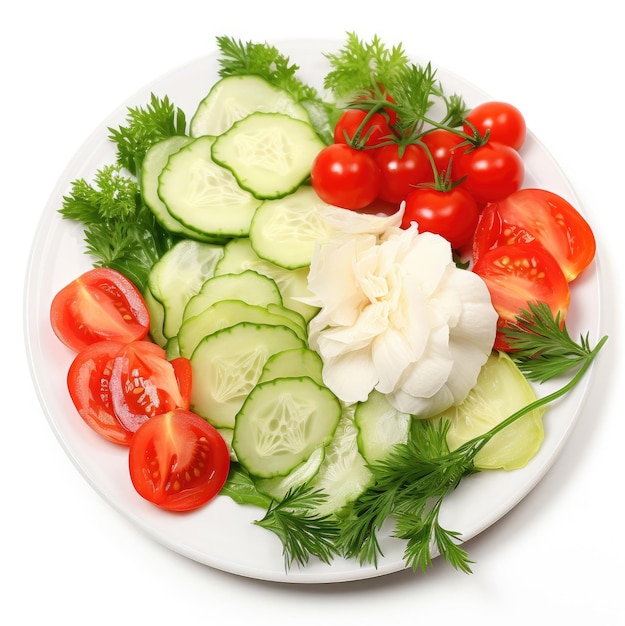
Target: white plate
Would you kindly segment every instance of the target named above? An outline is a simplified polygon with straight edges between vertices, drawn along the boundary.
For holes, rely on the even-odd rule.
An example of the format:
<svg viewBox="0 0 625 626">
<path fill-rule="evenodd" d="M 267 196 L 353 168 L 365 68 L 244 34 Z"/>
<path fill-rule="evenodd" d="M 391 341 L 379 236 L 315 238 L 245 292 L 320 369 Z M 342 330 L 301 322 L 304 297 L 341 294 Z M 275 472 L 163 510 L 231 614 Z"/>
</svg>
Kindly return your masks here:
<svg viewBox="0 0 625 626">
<path fill-rule="evenodd" d="M 200 511 L 182 515 L 167 513 L 142 500 L 133 489 L 127 470 L 127 449 L 104 441 L 79 418 L 66 390 L 66 374 L 73 355 L 54 335 L 49 324 L 49 306 L 56 291 L 90 267 L 90 259 L 84 252 L 81 227 L 59 217 L 58 209 L 73 180 L 82 177 L 91 180 L 96 169 L 114 162 L 114 150 L 107 138 L 107 128 L 124 124 L 128 106 L 146 106 L 152 92 L 160 97 L 167 96 L 190 117 L 217 77 L 217 54 L 197 59 L 143 88 L 108 117 L 83 144 L 55 187 L 44 210 L 33 244 L 25 292 L 25 324 L 28 355 L 35 387 L 46 416 L 61 445 L 88 482 L 109 503 L 152 538 L 180 554 L 217 569 L 262 580 L 298 583 L 325 583 L 371 578 L 403 569 L 403 543 L 389 536 L 382 539 L 384 555 L 377 568 L 338 558 L 330 566 L 317 562 L 285 572 L 280 541 L 271 533 L 252 524 L 264 511 L 238 505 L 223 495 Z M 440 519 L 445 527 L 460 532 L 466 541 L 488 528 L 527 495 L 551 466 L 580 414 L 590 382 L 589 375 L 575 390 L 551 408 L 545 419 L 546 438 L 541 450 L 526 468 L 513 472 L 485 472 L 467 478 L 445 503 Z M 567 324 L 573 338 L 589 331 L 591 342 L 600 336 L 599 275 L 595 263 L 572 285 L 572 303 Z M 557 193 L 581 208 L 572 188 L 545 148 L 529 133 L 523 152 L 527 172 L 525 186 L 543 187 Z M 322 52 L 334 52 L 342 45 L 339 41 L 276 41 L 278 48 L 300 66 L 302 80 L 318 86 L 329 68 Z M 438 76 L 448 94 L 460 92 L 471 107 L 489 97 L 464 80 L 438 67 Z"/>
</svg>

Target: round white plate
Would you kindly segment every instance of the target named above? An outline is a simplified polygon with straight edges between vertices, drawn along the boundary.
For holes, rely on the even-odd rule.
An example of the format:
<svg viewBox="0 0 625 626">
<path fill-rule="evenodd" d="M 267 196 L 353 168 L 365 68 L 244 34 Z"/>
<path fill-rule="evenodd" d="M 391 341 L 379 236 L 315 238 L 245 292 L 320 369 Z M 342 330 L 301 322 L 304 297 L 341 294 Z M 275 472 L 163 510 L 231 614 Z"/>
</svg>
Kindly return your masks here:
<svg viewBox="0 0 625 626">
<path fill-rule="evenodd" d="M 49 321 L 50 302 L 58 290 L 92 265 L 84 250 L 81 226 L 61 218 L 57 211 L 73 180 L 81 178 L 91 181 L 96 169 L 114 162 L 114 151 L 106 129 L 124 124 L 129 107 L 147 105 L 151 92 L 160 97 L 167 96 L 190 117 L 217 78 L 217 53 L 187 64 L 153 82 L 126 101 L 99 126 L 78 151 L 52 192 L 34 238 L 25 289 L 25 326 L 27 350 L 34 384 L 44 411 L 57 438 L 82 475 L 107 502 L 156 541 L 189 558 L 224 571 L 261 580 L 300 583 L 327 583 L 371 578 L 403 569 L 403 543 L 389 536 L 381 539 L 384 554 L 377 568 L 338 558 L 330 566 L 314 561 L 304 568 L 285 569 L 280 541 L 273 534 L 252 523 L 264 515 L 263 510 L 238 505 L 223 495 L 201 510 L 187 514 L 169 514 L 139 498 L 128 477 L 127 449 L 104 441 L 79 418 L 66 389 L 66 374 L 73 355 L 53 334 Z M 551 407 L 545 418 L 545 444 L 526 468 L 512 472 L 484 472 L 467 478 L 445 503 L 440 520 L 446 528 L 460 532 L 465 542 L 488 528 L 527 495 L 551 466 L 580 414 L 590 382 L 588 375 L 573 392 Z M 599 336 L 600 322 L 599 297 L 600 285 L 598 268 L 594 263 L 572 286 L 572 302 L 567 324 L 572 337 L 588 332 L 592 343 Z M 522 152 L 527 169 L 525 186 L 543 187 L 561 195 L 580 208 L 572 188 L 547 151 L 530 132 Z M 319 86 L 329 67 L 323 53 L 338 51 L 341 41 L 276 41 L 277 47 L 301 68 L 299 75 L 304 81 Z M 461 93 L 470 107 L 489 97 L 457 76 L 438 68 L 438 74 L 447 94 Z M 547 386 L 538 393 L 545 394 L 553 388 Z"/>
</svg>

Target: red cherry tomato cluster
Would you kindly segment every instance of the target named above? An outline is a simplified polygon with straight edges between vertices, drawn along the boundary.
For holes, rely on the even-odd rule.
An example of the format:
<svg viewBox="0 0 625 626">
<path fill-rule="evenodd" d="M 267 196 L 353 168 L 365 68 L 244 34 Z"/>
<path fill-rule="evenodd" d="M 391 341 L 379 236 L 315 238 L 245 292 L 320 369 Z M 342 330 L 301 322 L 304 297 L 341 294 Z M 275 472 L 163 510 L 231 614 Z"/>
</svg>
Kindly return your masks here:
<svg viewBox="0 0 625 626">
<path fill-rule="evenodd" d="M 554 193 L 540 189 L 523 189 L 525 169 L 520 151 L 526 139 L 526 123 L 520 111 L 511 104 L 495 101 L 482 103 L 471 110 L 459 128 L 433 128 L 408 141 L 401 137 L 395 126 L 397 119 L 391 98 L 387 96 L 389 104 L 378 110 L 347 109 L 341 116 L 335 128 L 334 143 L 321 152 L 312 167 L 311 182 L 320 197 L 330 204 L 353 210 L 394 212 L 404 202 L 403 229 L 416 221 L 421 232 L 432 232 L 445 237 L 455 251 L 472 252 L 473 271 L 480 275 L 488 286 L 493 304 L 499 315 L 499 327 L 495 348 L 509 350 L 502 328 L 513 321 L 529 303 L 544 302 L 564 322 L 570 299 L 569 283 L 590 264 L 595 254 L 595 238 L 587 222 L 569 202 Z"/>
<path fill-rule="evenodd" d="M 397 118 L 392 99 L 387 95 L 388 105 L 379 109 L 347 108 L 337 121 L 334 131 L 334 143 L 321 152 L 312 167 L 311 182 L 320 197 L 330 204 L 353 210 L 367 210 L 379 208 L 388 212 L 394 210 L 405 200 L 404 227 L 416 221 L 421 231 L 435 232 L 448 239 L 454 249 L 461 249 L 470 242 L 479 217 L 479 207 L 488 202 L 501 200 L 521 187 L 525 173 L 523 161 L 518 152 L 525 140 L 526 126 L 521 112 L 511 105 L 501 102 L 488 102 L 474 108 L 467 116 L 462 128 L 433 128 L 414 138 L 404 139 L 396 126 Z"/>
<path fill-rule="evenodd" d="M 128 447 L 130 476 L 134 487 L 142 497 L 162 508 L 175 511 L 187 511 L 205 504 L 219 492 L 227 477 L 230 464 L 229 450 L 219 432 L 204 419 L 189 411 L 192 386 L 192 370 L 190 361 L 183 357 L 168 360 L 164 349 L 146 339 L 150 324 L 150 316 L 145 300 L 134 284 L 117 271 L 105 267 L 87 271 L 60 290 L 51 303 L 50 317 L 53 330 L 59 339 L 76 354 L 68 370 L 67 381 L 69 393 L 78 413 L 89 427 L 108 441 Z"/>
</svg>

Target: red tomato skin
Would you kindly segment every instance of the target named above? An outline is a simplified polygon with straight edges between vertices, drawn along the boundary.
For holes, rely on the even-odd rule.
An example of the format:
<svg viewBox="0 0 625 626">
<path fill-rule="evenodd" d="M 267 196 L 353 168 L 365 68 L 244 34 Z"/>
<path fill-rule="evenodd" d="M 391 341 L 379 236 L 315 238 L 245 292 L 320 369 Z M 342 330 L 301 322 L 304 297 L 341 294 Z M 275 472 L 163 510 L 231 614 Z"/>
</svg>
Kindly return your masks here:
<svg viewBox="0 0 625 626">
<path fill-rule="evenodd" d="M 449 172 L 450 180 L 456 180 L 453 166 L 455 159 L 453 158 L 455 151 L 464 140 L 453 132 L 445 129 L 436 129 L 427 133 L 421 137 L 421 141 L 427 146 L 434 161 L 437 173 L 441 174 Z M 433 180 L 433 174 L 430 174 L 430 180 Z"/>
<path fill-rule="evenodd" d="M 61 289 L 53 299 L 50 309 L 50 320 L 54 333 L 68 347 L 76 353 L 96 341 L 107 340 L 127 342 L 143 339 L 148 335 L 150 321 L 148 308 L 142 295 L 133 283 L 120 273 L 108 268 L 94 268 L 84 273 Z"/>
<path fill-rule="evenodd" d="M 384 202 L 399 203 L 406 198 L 416 185 L 432 179 L 432 168 L 425 150 L 417 144 L 410 144 L 402 147 L 397 144 L 391 144 L 384 146 L 380 146 L 373 151 L 373 157 L 381 172 L 380 186 L 378 198 Z"/>
<path fill-rule="evenodd" d="M 541 245 L 536 242 L 529 242 L 499 246 L 484 253 L 473 267 L 473 271 L 483 279 L 489 290 L 493 306 L 499 315 L 497 332 L 494 346 L 496 350 L 511 351 L 501 328 L 514 321 L 521 312 L 528 309 L 528 303 L 544 303 L 549 307 L 554 316 L 559 313 L 561 322 L 565 321 L 570 301 L 569 285 L 555 258 Z"/>
<path fill-rule="evenodd" d="M 177 512 L 184 512 L 194 510 L 208 503 L 218 494 L 227 479 L 230 466 L 230 457 L 228 447 L 219 432 L 203 418 L 189 411 L 179 409 L 152 417 L 137 430 L 129 447 L 129 467 L 131 481 L 139 496 L 165 510 Z"/>
<path fill-rule="evenodd" d="M 335 126 L 333 135 L 335 143 L 341 143 L 350 145 L 354 147 L 359 146 L 376 146 L 388 139 L 392 133 L 387 120 L 382 113 L 376 112 L 371 114 L 368 120 L 363 122 L 369 113 L 369 111 L 354 108 L 345 110 L 339 118 Z M 360 127 L 364 123 L 364 127 Z"/>
<path fill-rule="evenodd" d="M 440 235 L 449 241 L 453 249 L 458 250 L 462 248 L 470 242 L 479 218 L 479 211 L 477 203 L 467 191 L 457 186 L 448 191 L 442 191 L 428 187 L 419 188 L 410 193 L 406 200 L 406 204 L 401 227 L 408 228 L 412 222 L 416 222 L 420 232 L 430 232 Z"/>
<path fill-rule="evenodd" d="M 355 150 L 346 144 L 336 143 L 325 147 L 317 156 L 311 168 L 311 183 L 316 192 L 323 201 L 332 205 L 353 210 L 360 210 L 371 204 L 378 196 L 380 185 L 380 171 L 369 151 L 361 150 Z"/>
<path fill-rule="evenodd" d="M 520 242 L 538 241 L 556 258 L 569 282 L 573 280 L 591 264 L 596 252 L 596 241 L 591 227 L 581 214 L 565 199 L 550 191 L 532 188 L 523 188 L 500 201 L 487 204 L 482 212 L 473 241 L 473 258 L 476 262 L 484 252 L 499 245 Z"/>
<path fill-rule="evenodd" d="M 489 130 L 489 141 L 493 141 L 507 145 L 518 151 L 524 144 L 527 132 L 525 120 L 520 110 L 510 103 L 498 101 L 488 101 L 480 104 L 473 108 L 466 117 L 467 121 L 476 128 L 482 137 Z M 464 123 L 464 133 L 471 134 L 473 130 L 470 125 Z"/>
<path fill-rule="evenodd" d="M 109 441 L 123 445 L 129 445 L 134 433 L 142 423 L 159 413 L 178 408 L 189 409 L 191 387 L 190 378 L 190 364 L 178 363 L 175 368 L 166 358 L 165 351 L 155 344 L 142 340 L 126 344 L 107 340 L 88 345 L 75 356 L 68 371 L 67 384 L 71 399 L 79 414 L 92 429 Z"/>
<path fill-rule="evenodd" d="M 455 152 L 456 158 L 454 165 L 454 176 L 456 180 L 465 179 L 460 183 L 480 204 L 489 202 L 501 200 L 521 188 L 524 180 L 525 170 L 523 161 L 516 150 L 507 145 L 489 141 L 482 146 L 464 151 L 460 149 Z"/>
<path fill-rule="evenodd" d="M 67 384 L 71 399 L 79 414 L 89 427 L 107 440 L 114 443 L 127 446 L 132 438 L 133 433 L 122 426 L 114 414 L 110 386 L 110 377 L 115 357 L 124 347 L 122 343 L 111 341 L 102 341 L 91 344 L 79 352 L 74 358 L 69 368 L 67 376 Z"/>
</svg>

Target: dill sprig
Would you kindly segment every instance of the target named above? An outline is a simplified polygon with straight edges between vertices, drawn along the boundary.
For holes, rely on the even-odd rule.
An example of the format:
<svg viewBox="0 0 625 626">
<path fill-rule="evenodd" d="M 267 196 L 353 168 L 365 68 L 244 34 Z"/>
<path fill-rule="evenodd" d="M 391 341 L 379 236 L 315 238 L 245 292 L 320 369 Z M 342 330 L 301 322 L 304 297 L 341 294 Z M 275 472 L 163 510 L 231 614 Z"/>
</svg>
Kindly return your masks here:
<svg viewBox="0 0 625 626">
<path fill-rule="evenodd" d="M 386 520 L 393 517 L 395 521 L 395 536 L 407 540 L 404 558 L 407 565 L 425 570 L 430 566 L 434 549 L 454 567 L 467 573 L 471 572 L 469 556 L 460 546 L 460 533 L 443 528 L 439 522 L 439 513 L 445 497 L 456 489 L 462 479 L 478 471 L 474 463 L 475 456 L 494 436 L 525 415 L 547 405 L 568 393 L 578 384 L 607 340 L 605 335 L 591 351 L 586 338 L 579 350 L 584 356 L 577 361 L 578 367 L 572 378 L 557 390 L 536 400 L 517 411 L 485 433 L 472 439 L 450 452 L 445 440 L 449 422 L 434 423 L 427 420 L 416 421 L 407 444 L 396 445 L 385 459 L 371 466 L 375 481 L 351 506 L 343 526 L 340 541 L 342 551 L 346 556 L 359 558 L 361 564 L 373 563 L 377 566 L 378 559 L 382 554 L 377 536 Z M 556 317 L 547 337 L 534 332 L 531 337 L 535 353 L 541 353 L 541 344 L 553 342 L 556 332 L 567 334 L 565 329 L 559 327 Z M 541 316 L 539 321 L 526 313 L 523 317 L 528 328 L 540 327 L 546 320 Z M 537 307 L 539 313 L 544 313 L 541 307 Z M 531 344 L 528 338 L 527 350 Z"/>
<path fill-rule="evenodd" d="M 529 310 L 522 310 L 514 322 L 503 327 L 502 331 L 512 350 L 510 356 L 528 379 L 542 383 L 581 365 L 588 359 L 591 352 L 588 336 L 580 335 L 579 344 L 571 338 L 559 312 L 554 316 L 548 306 L 543 303 L 528 303 Z"/>
<path fill-rule="evenodd" d="M 337 540 L 340 532 L 337 519 L 330 515 L 321 515 L 316 512 L 327 497 L 320 492 L 311 489 L 304 484 L 287 493 L 281 501 L 272 503 L 263 518 L 254 523 L 275 533 L 282 542 L 286 570 L 290 569 L 294 563 L 304 566 L 308 563 L 310 556 L 315 556 L 325 563 L 329 563 L 338 555 Z"/>
</svg>

